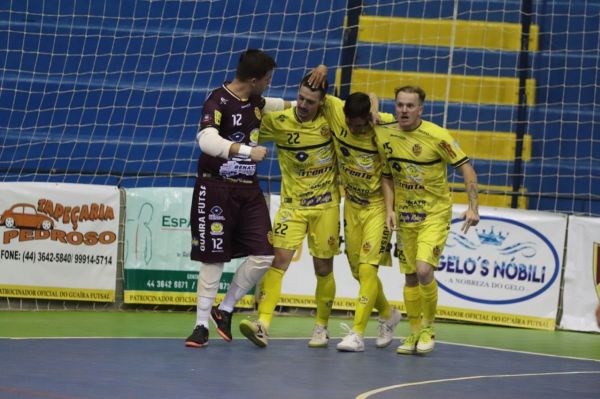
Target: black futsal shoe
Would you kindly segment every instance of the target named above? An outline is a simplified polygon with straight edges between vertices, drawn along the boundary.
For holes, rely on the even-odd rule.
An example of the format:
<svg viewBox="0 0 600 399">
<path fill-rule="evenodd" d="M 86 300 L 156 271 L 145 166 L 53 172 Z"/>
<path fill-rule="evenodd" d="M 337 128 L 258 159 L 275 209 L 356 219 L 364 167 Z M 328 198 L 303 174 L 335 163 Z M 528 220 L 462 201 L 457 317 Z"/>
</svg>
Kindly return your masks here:
<svg viewBox="0 0 600 399">
<path fill-rule="evenodd" d="M 187 338 L 185 342 L 185 346 L 189 347 L 198 348 L 203 347 L 208 345 L 208 338 L 209 332 L 207 328 L 201 325 L 195 327 L 191 335 Z"/>
<path fill-rule="evenodd" d="M 218 333 L 224 340 L 228 342 L 232 341 L 231 324 L 232 316 L 232 312 L 229 312 L 222 310 L 215 306 L 211 310 L 210 317 L 215 326 Z"/>
</svg>

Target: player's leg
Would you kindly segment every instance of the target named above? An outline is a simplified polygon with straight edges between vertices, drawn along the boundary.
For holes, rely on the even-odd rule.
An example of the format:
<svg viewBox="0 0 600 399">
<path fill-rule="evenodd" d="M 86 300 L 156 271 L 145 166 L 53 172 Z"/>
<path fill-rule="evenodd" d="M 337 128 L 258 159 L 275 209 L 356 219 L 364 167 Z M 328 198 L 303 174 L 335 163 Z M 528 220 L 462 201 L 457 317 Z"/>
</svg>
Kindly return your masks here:
<svg viewBox="0 0 600 399">
<path fill-rule="evenodd" d="M 202 347 L 208 345 L 208 323 L 212 306 L 218 292 L 219 284 L 224 267 L 223 263 L 202 263 L 199 273 L 197 288 L 197 304 L 195 328 L 192 333 L 185 341 L 185 345 L 189 347 Z"/>
<path fill-rule="evenodd" d="M 239 266 L 235 273 L 223 300 L 218 307 L 211 310 L 211 317 L 217 328 L 217 332 L 227 341 L 232 340 L 231 327 L 231 320 L 233 311 L 238 301 L 244 297 L 249 291 L 259 283 L 265 273 L 271 265 L 273 260 L 273 247 L 269 240 L 271 232 L 271 224 L 268 209 L 262 191 L 258 188 L 248 187 L 239 190 L 242 200 L 238 201 L 241 205 L 237 218 L 237 224 L 232 245 L 232 254 L 250 254 Z"/>
<path fill-rule="evenodd" d="M 400 270 L 405 276 L 405 284 L 403 290 L 403 297 L 409 325 L 409 333 L 401 345 L 397 348 L 397 352 L 401 354 L 411 354 L 415 353 L 421 325 L 422 306 L 418 280 L 416 272 L 417 232 L 415 228 L 400 228 L 397 233 L 398 235 L 398 255 L 400 263 Z"/>
<path fill-rule="evenodd" d="M 335 206 L 321 210 L 314 210 L 306 211 L 310 220 L 308 226 L 308 246 L 313 259 L 313 263 L 317 281 L 315 296 L 317 308 L 316 321 L 312 338 L 309 342 L 309 347 L 323 347 L 327 346 L 329 338 L 327 326 L 335 296 L 336 287 L 333 272 L 333 257 L 339 253 L 339 207 Z"/>
<path fill-rule="evenodd" d="M 229 202 L 232 187 L 220 182 L 216 182 L 205 179 L 198 179 L 194 188 L 190 215 L 192 221 L 191 226 L 192 240 L 191 259 L 201 262 L 197 286 L 197 302 L 196 321 L 194 331 L 186 341 L 186 346 L 193 347 L 202 347 L 208 343 L 208 321 L 210 317 L 211 309 L 218 292 L 219 284 L 225 262 L 231 260 L 231 237 L 233 233 L 233 226 L 226 216 L 222 216 L 225 220 L 217 222 L 221 235 L 215 240 L 207 239 L 210 235 L 211 226 L 209 219 L 210 210 L 215 208 L 226 209 L 235 213 L 236 207 Z"/>
<path fill-rule="evenodd" d="M 261 347 L 266 347 L 268 339 L 268 332 L 277 303 L 280 297 L 283 277 L 293 257 L 296 248 L 301 245 L 305 235 L 307 224 L 301 211 L 280 208 L 274 220 L 273 237 L 273 243 L 275 255 L 273 262 L 264 275 L 259 296 L 259 317 L 257 321 L 243 320 L 240 324 L 240 331 L 252 342 Z"/>
<path fill-rule="evenodd" d="M 434 276 L 434 271 L 439 263 L 439 258 L 444 248 L 449 230 L 450 220 L 450 214 L 444 214 L 434 217 L 430 217 L 419 232 L 418 241 L 418 246 L 416 258 L 416 268 L 423 311 L 422 323 L 417 350 L 420 353 L 426 353 L 433 350 L 435 342 L 435 333 L 433 325 L 437 309 L 438 291 L 438 286 Z"/>
</svg>

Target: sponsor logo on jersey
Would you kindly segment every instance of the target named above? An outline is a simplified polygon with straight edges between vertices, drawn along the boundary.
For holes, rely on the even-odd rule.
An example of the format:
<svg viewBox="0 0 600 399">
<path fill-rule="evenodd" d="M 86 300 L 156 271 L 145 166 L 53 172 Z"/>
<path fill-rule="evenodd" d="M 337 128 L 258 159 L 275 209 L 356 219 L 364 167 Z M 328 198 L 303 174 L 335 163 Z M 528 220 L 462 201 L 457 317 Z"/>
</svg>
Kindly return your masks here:
<svg viewBox="0 0 600 399">
<path fill-rule="evenodd" d="M 255 115 L 258 120 L 261 120 L 262 118 L 262 114 L 259 108 L 257 107 L 255 107 L 254 110 Z"/>
<path fill-rule="evenodd" d="M 218 222 L 215 222 L 210 225 L 211 235 L 223 235 L 224 233 L 224 227 L 222 223 Z"/>
<path fill-rule="evenodd" d="M 447 153 L 450 158 L 455 158 L 456 156 L 456 152 L 455 154 L 454 150 L 450 144 L 443 140 L 438 145 Z"/>
</svg>

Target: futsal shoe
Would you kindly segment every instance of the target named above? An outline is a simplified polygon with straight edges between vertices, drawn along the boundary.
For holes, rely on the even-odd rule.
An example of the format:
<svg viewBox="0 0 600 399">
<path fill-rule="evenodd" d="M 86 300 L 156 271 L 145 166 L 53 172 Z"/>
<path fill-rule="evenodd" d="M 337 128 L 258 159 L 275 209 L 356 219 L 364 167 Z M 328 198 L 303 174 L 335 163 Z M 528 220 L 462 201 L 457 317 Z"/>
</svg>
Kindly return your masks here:
<svg viewBox="0 0 600 399">
<path fill-rule="evenodd" d="M 416 353 L 416 349 L 418 340 L 419 338 L 419 334 L 415 333 L 413 333 L 404 339 L 403 343 L 399 346 L 398 347 L 396 351 L 399 354 L 406 354 L 411 355 Z"/>
<path fill-rule="evenodd" d="M 261 348 L 265 348 L 268 344 L 268 333 L 267 329 L 260 320 L 253 321 L 245 319 L 241 321 L 239 327 L 242 334 L 249 340 L 257 346 Z"/>
<path fill-rule="evenodd" d="M 427 353 L 431 352 L 434 348 L 435 342 L 435 334 L 433 328 L 429 326 L 421 329 L 416 349 L 418 353 Z"/>
<path fill-rule="evenodd" d="M 214 324 L 218 333 L 224 340 L 228 342 L 232 341 L 231 324 L 232 312 L 228 312 L 220 309 L 214 305 L 211 310 L 210 316 L 211 320 Z"/>
<path fill-rule="evenodd" d="M 349 352 L 364 352 L 365 348 L 364 347 L 364 341 L 362 336 L 358 333 L 354 331 L 350 331 L 342 340 L 336 347 L 338 351 Z"/>
<path fill-rule="evenodd" d="M 402 317 L 401 313 L 394 307 L 392 310 L 392 314 L 390 320 L 380 319 L 378 321 L 379 325 L 378 326 L 379 331 L 378 336 L 376 339 L 376 348 L 384 348 L 390 345 L 394 337 L 394 331 L 398 323 L 401 321 Z"/>
<path fill-rule="evenodd" d="M 326 326 L 321 326 L 323 325 L 316 324 L 313 330 L 312 337 L 308 344 L 309 347 L 314 348 L 323 348 L 328 346 L 329 339 L 329 335 Z"/>
<path fill-rule="evenodd" d="M 185 346 L 189 347 L 198 348 L 203 347 L 208 345 L 208 338 L 209 332 L 206 327 L 202 325 L 197 325 L 194 329 L 191 335 L 187 338 L 185 342 Z"/>
</svg>

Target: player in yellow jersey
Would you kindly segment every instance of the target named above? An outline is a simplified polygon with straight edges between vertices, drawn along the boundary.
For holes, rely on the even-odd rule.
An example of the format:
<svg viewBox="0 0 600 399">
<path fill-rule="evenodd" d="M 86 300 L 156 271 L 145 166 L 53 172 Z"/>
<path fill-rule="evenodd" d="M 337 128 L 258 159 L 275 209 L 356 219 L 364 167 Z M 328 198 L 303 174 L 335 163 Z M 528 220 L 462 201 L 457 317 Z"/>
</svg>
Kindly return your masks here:
<svg viewBox="0 0 600 399">
<path fill-rule="evenodd" d="M 329 339 L 327 326 L 335 293 L 335 283 L 333 273 L 333 257 L 339 253 L 339 206 L 340 196 L 337 183 L 338 175 L 332 136 L 329 125 L 320 110 L 325 98 L 327 87 L 326 81 L 319 89 L 312 88 L 309 82 L 311 78 L 309 73 L 300 83 L 296 106 L 283 111 L 267 113 L 261 123 L 259 141 L 272 140 L 276 145 L 282 175 L 281 206 L 276 215 L 273 225 L 273 242 L 275 257 L 271 266 L 265 274 L 260 294 L 259 317 L 256 321 L 245 320 L 240 323 L 240 332 L 260 348 L 268 345 L 268 332 L 276 305 L 280 296 L 283 276 L 290 264 L 296 250 L 307 235 L 309 249 L 312 256 L 317 282 L 315 297 L 317 306 L 316 323 L 308 346 L 313 347 L 327 347 Z"/>
<path fill-rule="evenodd" d="M 388 212 L 386 222 L 389 228 L 397 228 L 400 267 L 406 278 L 403 295 L 411 333 L 397 349 L 400 354 L 426 353 L 433 350 L 435 341 L 433 325 L 437 307 L 438 287 L 433 273 L 438 267 L 439 257 L 444 248 L 450 227 L 452 206 L 447 177 L 447 164 L 462 173 L 469 200 L 468 208 L 462 215 L 464 222 L 462 229 L 464 233 L 479 222 L 477 176 L 467 157 L 447 130 L 433 123 L 421 119 L 425 93 L 419 86 L 405 86 L 395 90 L 395 107 L 397 124 L 377 126 L 375 130 L 378 147 L 386 161 L 385 172 L 393 181 L 395 196 L 394 213 Z"/>
<path fill-rule="evenodd" d="M 345 102 L 335 97 L 328 95 L 322 110 L 329 123 L 333 134 L 341 183 L 345 191 L 344 222 L 345 251 L 350 265 L 352 274 L 360 285 L 355 311 L 353 327 L 337 346 L 337 350 L 357 352 L 364 351 L 364 342 L 363 335 L 374 306 L 379 312 L 379 332 L 375 345 L 380 348 L 386 347 L 392 342 L 394 330 L 401 318 L 400 313 L 387 302 L 380 279 L 377 274 L 379 265 L 391 266 L 391 260 L 389 243 L 392 232 L 385 227 L 386 204 L 393 212 L 393 188 L 390 181 L 385 190 L 382 186 L 382 175 L 383 163 L 377 149 L 374 139 L 375 134 L 373 128 L 376 119 L 386 123 L 396 120 L 392 114 L 377 113 L 378 103 L 376 96 L 358 92 L 350 95 Z"/>
</svg>

